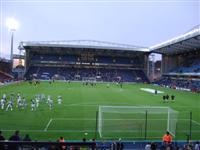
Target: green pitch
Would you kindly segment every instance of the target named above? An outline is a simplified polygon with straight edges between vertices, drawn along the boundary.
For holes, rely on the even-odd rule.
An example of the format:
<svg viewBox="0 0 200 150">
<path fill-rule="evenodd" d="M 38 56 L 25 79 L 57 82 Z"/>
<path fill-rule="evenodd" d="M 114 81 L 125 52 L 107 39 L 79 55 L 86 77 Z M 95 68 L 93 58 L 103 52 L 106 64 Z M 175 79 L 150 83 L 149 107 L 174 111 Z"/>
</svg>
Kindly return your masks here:
<svg viewBox="0 0 200 150">
<path fill-rule="evenodd" d="M 4 92 L 9 96 L 11 92 L 16 95 L 19 92 L 26 97 L 28 104 L 27 108 L 23 110 L 19 110 L 15 105 L 13 111 L 0 110 L 0 129 L 7 138 L 17 129 L 20 130 L 22 138 L 26 133 L 30 134 L 31 138 L 35 140 L 56 140 L 59 136 L 64 136 L 66 140 L 79 140 L 86 136 L 87 139 L 91 139 L 95 137 L 96 117 L 96 113 L 99 105 L 124 106 L 168 106 L 177 111 L 179 111 L 179 117 L 177 125 L 176 139 L 180 140 L 184 140 L 189 133 L 190 121 L 189 123 L 190 111 L 192 112 L 192 139 L 195 140 L 200 139 L 200 95 L 189 92 L 179 91 L 171 89 L 163 88 L 151 85 L 141 84 L 124 84 L 122 89 L 115 84 L 111 84 L 107 88 L 107 84 L 99 83 L 95 87 L 87 86 L 83 86 L 82 83 L 71 83 L 57 82 L 50 84 L 47 82 L 41 82 L 37 87 L 26 82 L 23 83 L 0 87 L 0 94 L 1 98 Z M 34 97 L 37 94 L 51 95 L 54 101 L 53 110 L 50 110 L 48 106 L 45 102 L 41 102 L 39 107 L 35 112 L 30 111 L 30 99 Z M 147 131 L 147 139 L 160 139 L 165 132 L 159 128 L 166 125 L 166 121 L 148 124 L 148 129 L 154 129 Z M 119 134 L 123 136 L 128 138 L 126 139 L 144 139 L 144 129 L 139 124 L 136 119 L 133 123 L 121 124 L 124 125 L 138 127 L 137 135 L 131 132 L 123 132 Z M 175 102 L 163 103 L 162 98 L 163 94 L 157 94 L 157 95 L 140 90 L 140 88 L 147 88 L 156 89 L 164 92 L 164 94 L 174 94 L 176 98 Z M 57 95 L 61 95 L 63 100 L 62 105 L 57 104 Z M 114 129 L 121 125 L 112 121 L 110 121 L 113 128 Z M 99 134 L 97 134 L 97 138 L 99 139 Z M 132 116 L 136 118 L 140 116 Z M 113 137 L 116 135 L 113 132 Z M 160 118 L 162 118 L 161 114 Z"/>
</svg>

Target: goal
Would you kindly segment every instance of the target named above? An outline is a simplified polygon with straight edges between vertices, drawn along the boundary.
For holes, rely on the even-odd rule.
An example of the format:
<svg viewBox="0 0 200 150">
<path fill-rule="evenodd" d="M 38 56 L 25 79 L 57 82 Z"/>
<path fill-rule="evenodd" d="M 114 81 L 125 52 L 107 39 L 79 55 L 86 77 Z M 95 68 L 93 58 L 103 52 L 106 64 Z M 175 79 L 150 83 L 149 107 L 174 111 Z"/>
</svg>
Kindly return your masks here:
<svg viewBox="0 0 200 150">
<path fill-rule="evenodd" d="M 126 139 L 133 138 L 142 138 L 146 137 L 151 138 L 160 138 L 167 131 L 169 131 L 175 138 L 176 132 L 176 127 L 178 116 L 178 111 L 176 111 L 169 107 L 145 106 L 99 106 L 98 117 L 98 131 L 101 138 L 107 138 L 111 139 L 122 138 Z"/>
</svg>

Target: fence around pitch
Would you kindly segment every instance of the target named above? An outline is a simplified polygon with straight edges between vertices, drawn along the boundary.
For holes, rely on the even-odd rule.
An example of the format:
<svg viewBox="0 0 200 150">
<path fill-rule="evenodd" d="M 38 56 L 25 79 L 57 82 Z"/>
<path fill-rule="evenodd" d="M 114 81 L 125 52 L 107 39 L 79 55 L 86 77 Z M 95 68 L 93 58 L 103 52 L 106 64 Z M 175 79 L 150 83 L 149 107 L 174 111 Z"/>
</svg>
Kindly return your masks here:
<svg viewBox="0 0 200 150">
<path fill-rule="evenodd" d="M 94 142 L 55 142 L 37 141 L 26 142 L 24 141 L 0 141 L 0 149 L 3 150 L 8 150 L 27 149 L 34 149 L 38 150 L 42 148 L 45 149 L 62 149 L 62 147 L 65 147 L 66 149 L 71 148 L 77 149 L 84 148 L 88 149 L 95 150 L 96 146 L 96 143 Z"/>
<path fill-rule="evenodd" d="M 50 149 L 62 150 L 63 146 L 67 146 L 63 148 L 65 148 L 65 150 L 78 149 L 97 150 L 103 150 L 101 149 L 108 150 L 112 150 L 120 148 L 118 147 L 125 149 L 144 149 L 147 144 L 151 144 L 153 143 L 156 147 L 158 149 L 163 149 L 164 144 L 160 140 L 158 141 L 146 141 L 140 140 L 142 141 L 106 141 L 86 142 L 61 142 L 63 143 L 57 142 L 50 142 L 42 141 L 26 142 L 18 141 L 20 142 L 8 141 L 0 141 L 0 149 L 3 150 L 14 150 L 18 149 L 23 150 L 28 150 L 32 149 L 36 150 L 43 149 L 43 150 Z M 185 145 L 190 145 L 193 147 L 195 146 L 196 142 L 197 141 L 189 141 L 191 142 L 185 141 L 173 141 L 170 145 L 170 147 L 173 147 L 174 149 L 178 147 L 181 148 L 185 147 Z"/>
</svg>

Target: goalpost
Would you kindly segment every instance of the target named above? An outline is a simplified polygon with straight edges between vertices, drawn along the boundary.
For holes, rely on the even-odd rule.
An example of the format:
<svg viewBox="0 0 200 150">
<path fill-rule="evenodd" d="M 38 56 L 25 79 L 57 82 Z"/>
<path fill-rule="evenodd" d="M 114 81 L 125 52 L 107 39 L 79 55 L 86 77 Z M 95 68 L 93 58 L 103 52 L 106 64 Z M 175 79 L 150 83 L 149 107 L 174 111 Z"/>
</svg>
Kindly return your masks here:
<svg viewBox="0 0 200 150">
<path fill-rule="evenodd" d="M 112 139 L 121 138 L 145 138 L 143 137 L 155 138 L 162 137 L 163 134 L 167 131 L 169 131 L 175 138 L 176 132 L 176 126 L 178 118 L 178 111 L 176 111 L 169 107 L 147 106 L 99 106 L 98 117 L 98 132 L 101 138 L 108 138 Z"/>
</svg>

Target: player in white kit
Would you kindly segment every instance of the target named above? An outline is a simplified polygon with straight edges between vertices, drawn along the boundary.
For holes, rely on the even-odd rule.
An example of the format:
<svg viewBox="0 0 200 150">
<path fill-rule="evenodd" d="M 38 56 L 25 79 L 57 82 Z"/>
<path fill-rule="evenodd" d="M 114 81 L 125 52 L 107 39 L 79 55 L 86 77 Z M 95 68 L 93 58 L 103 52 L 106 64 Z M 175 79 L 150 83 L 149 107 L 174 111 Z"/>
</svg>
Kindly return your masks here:
<svg viewBox="0 0 200 150">
<path fill-rule="evenodd" d="M 31 100 L 31 111 L 35 111 L 36 109 L 36 104 L 34 100 Z"/>
<path fill-rule="evenodd" d="M 37 96 L 35 100 L 36 104 L 36 107 L 39 107 L 39 101 L 40 101 L 38 97 Z"/>
<path fill-rule="evenodd" d="M 5 101 L 6 103 L 5 99 L 2 98 L 0 102 L 1 109 L 3 110 L 5 106 Z"/>
<path fill-rule="evenodd" d="M 4 93 L 2 97 L 5 101 L 6 99 L 6 94 Z"/>
<path fill-rule="evenodd" d="M 13 109 L 13 103 L 12 99 L 8 102 L 6 110 L 7 112 L 10 108 L 11 112 Z"/>
<path fill-rule="evenodd" d="M 62 97 L 60 96 L 58 96 L 58 100 L 57 100 L 59 105 L 63 104 L 62 103 Z"/>
<path fill-rule="evenodd" d="M 51 111 L 53 107 L 53 100 L 51 99 L 49 99 L 48 104 Z"/>
</svg>

